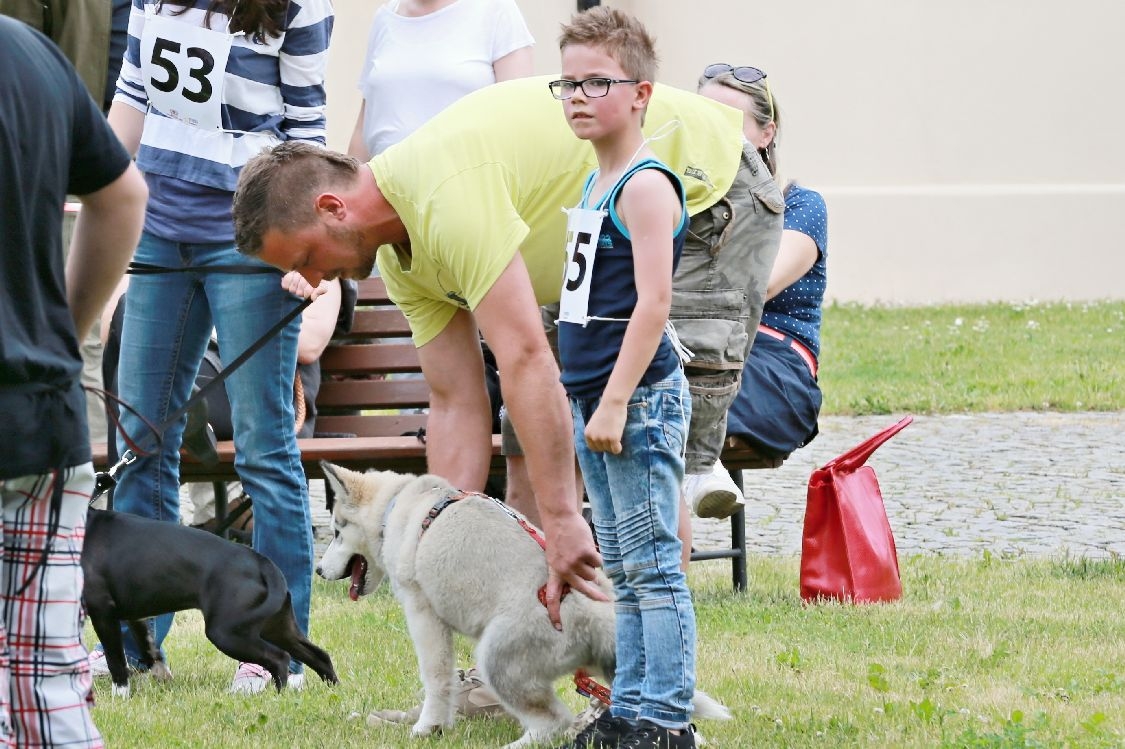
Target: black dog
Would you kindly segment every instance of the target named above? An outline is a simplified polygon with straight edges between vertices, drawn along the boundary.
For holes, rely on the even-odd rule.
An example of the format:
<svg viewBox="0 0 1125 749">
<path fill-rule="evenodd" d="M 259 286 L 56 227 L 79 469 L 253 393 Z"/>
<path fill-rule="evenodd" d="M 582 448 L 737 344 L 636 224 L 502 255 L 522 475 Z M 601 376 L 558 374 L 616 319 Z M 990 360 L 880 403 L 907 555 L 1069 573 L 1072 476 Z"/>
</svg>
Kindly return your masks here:
<svg viewBox="0 0 1125 749">
<path fill-rule="evenodd" d="M 193 608 L 202 610 L 207 638 L 224 654 L 239 661 L 257 663 L 269 671 L 279 692 L 287 684 L 290 656 L 306 664 L 326 682 L 338 683 L 329 654 L 309 641 L 298 629 L 284 576 L 273 562 L 249 548 L 204 531 L 169 522 L 161 522 L 120 512 L 89 510 L 81 562 L 85 580 L 84 602 L 94 629 L 103 646 L 116 694 L 128 695 L 128 674 L 119 620 L 126 620 L 143 653 L 142 662 L 157 679 L 171 676 L 142 619 L 161 614 Z"/>
</svg>

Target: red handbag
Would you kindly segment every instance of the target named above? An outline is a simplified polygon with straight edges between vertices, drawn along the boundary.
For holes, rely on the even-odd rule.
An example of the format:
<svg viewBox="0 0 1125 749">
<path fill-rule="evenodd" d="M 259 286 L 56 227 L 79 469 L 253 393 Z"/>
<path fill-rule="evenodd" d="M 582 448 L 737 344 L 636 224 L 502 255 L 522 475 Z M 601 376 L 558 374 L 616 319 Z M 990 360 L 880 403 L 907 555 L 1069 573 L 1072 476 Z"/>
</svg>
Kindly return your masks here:
<svg viewBox="0 0 1125 749">
<path fill-rule="evenodd" d="M 874 469 L 864 464 L 876 449 L 912 422 L 912 416 L 906 417 L 814 471 L 809 480 L 803 534 L 800 576 L 800 594 L 805 601 L 827 598 L 859 603 L 898 600 L 902 593 L 896 548 Z"/>
</svg>

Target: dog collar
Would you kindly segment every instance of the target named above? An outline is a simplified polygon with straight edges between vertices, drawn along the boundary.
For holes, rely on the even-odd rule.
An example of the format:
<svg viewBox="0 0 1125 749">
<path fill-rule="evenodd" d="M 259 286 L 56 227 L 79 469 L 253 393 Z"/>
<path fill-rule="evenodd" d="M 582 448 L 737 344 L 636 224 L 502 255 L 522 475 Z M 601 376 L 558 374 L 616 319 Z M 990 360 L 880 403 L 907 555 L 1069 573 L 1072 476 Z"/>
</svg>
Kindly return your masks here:
<svg viewBox="0 0 1125 749">
<path fill-rule="evenodd" d="M 384 511 L 382 519 L 382 525 L 381 527 L 384 533 L 387 525 L 390 514 L 394 508 L 398 498 L 398 494 L 394 494 L 390 499 Z"/>
</svg>

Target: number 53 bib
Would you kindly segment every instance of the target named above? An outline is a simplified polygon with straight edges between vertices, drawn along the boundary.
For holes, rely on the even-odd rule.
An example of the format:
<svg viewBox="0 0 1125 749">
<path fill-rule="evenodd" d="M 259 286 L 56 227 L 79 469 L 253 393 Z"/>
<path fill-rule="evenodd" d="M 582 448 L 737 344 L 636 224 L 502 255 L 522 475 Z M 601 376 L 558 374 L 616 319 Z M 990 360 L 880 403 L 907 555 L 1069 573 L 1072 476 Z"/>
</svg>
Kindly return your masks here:
<svg viewBox="0 0 1125 749">
<path fill-rule="evenodd" d="M 232 36 L 228 33 L 210 30 L 178 20 L 147 14 L 140 44 L 141 72 L 150 104 L 164 115 L 203 129 L 211 130 L 222 129 L 221 107 L 227 62 L 232 44 Z"/>
</svg>

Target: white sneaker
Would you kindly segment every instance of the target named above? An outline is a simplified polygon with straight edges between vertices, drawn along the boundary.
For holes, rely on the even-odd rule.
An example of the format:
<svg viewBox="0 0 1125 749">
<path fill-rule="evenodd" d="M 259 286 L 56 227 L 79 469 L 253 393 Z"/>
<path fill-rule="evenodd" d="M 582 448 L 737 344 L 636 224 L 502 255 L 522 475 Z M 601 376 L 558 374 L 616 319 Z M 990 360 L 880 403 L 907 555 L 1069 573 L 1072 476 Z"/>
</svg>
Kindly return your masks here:
<svg viewBox="0 0 1125 749">
<path fill-rule="evenodd" d="M 96 678 L 111 676 L 104 651 L 99 649 L 94 649 L 89 652 L 88 657 L 88 662 L 92 676 Z"/>
<path fill-rule="evenodd" d="M 262 692 L 272 681 L 272 676 L 265 668 L 257 664 L 248 662 L 241 662 L 239 665 L 230 687 L 230 694 L 252 694 Z"/>
<path fill-rule="evenodd" d="M 716 460 L 712 472 L 705 474 L 686 474 L 683 484 L 684 497 L 697 516 L 707 518 L 726 518 L 737 512 L 745 502 L 744 496 L 720 461 Z"/>
</svg>

